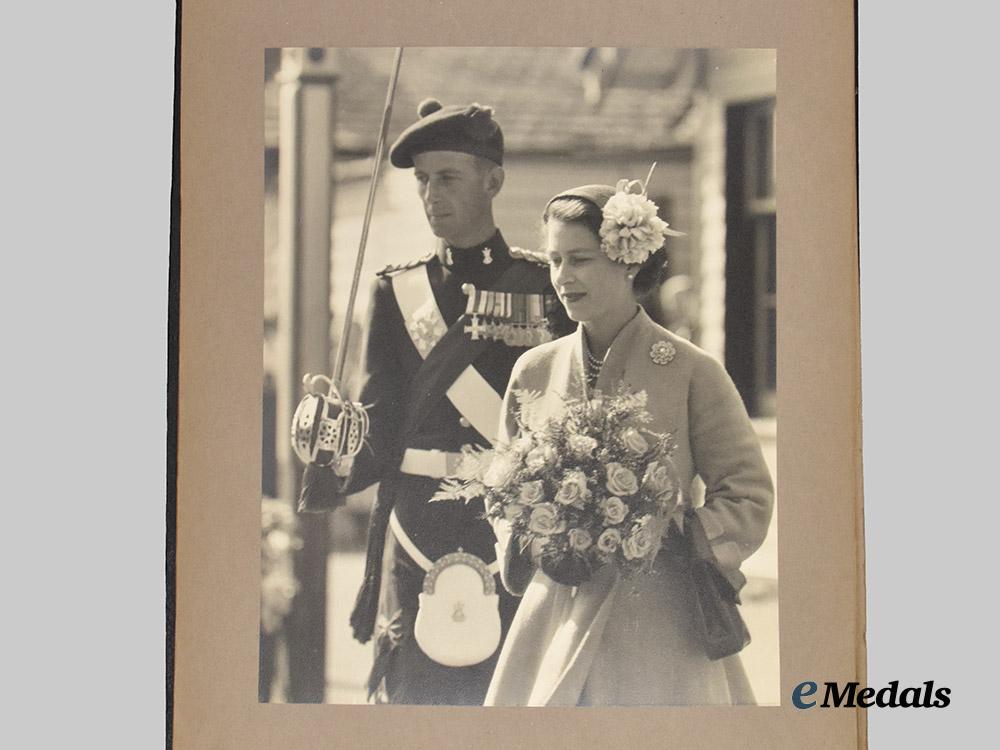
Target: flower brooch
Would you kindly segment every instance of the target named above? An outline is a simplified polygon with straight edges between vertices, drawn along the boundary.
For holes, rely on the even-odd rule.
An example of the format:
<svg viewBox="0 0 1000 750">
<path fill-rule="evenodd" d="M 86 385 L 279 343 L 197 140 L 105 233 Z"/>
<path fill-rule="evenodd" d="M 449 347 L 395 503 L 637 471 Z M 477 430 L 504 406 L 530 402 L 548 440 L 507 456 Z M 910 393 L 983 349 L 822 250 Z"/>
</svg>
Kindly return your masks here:
<svg viewBox="0 0 1000 750">
<path fill-rule="evenodd" d="M 662 340 L 653 344 L 650 350 L 650 358 L 656 365 L 666 365 L 672 361 L 676 354 L 676 348 L 670 341 Z"/>
<path fill-rule="evenodd" d="M 666 235 L 683 237 L 683 233 L 668 228 L 668 224 L 659 218 L 657 205 L 646 196 L 646 187 L 656 165 L 655 161 L 645 181 L 623 179 L 618 181 L 615 194 L 607 200 L 602 210 L 603 220 L 599 231 L 602 250 L 614 261 L 629 264 L 642 264 L 648 257 L 662 246 Z"/>
</svg>

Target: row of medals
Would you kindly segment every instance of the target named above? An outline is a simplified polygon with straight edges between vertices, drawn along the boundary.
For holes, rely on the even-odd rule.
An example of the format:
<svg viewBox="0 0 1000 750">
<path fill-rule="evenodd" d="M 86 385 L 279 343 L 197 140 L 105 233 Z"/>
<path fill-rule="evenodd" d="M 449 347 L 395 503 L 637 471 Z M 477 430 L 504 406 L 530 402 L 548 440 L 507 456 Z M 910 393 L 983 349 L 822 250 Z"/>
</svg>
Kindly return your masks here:
<svg viewBox="0 0 1000 750">
<path fill-rule="evenodd" d="M 531 347 L 550 341 L 554 338 L 549 328 L 545 312 L 545 303 L 543 294 L 534 294 L 479 290 L 471 284 L 464 284 L 463 291 L 468 297 L 466 312 L 469 323 L 464 329 L 473 340 L 484 339 L 500 340 L 509 346 Z"/>
</svg>

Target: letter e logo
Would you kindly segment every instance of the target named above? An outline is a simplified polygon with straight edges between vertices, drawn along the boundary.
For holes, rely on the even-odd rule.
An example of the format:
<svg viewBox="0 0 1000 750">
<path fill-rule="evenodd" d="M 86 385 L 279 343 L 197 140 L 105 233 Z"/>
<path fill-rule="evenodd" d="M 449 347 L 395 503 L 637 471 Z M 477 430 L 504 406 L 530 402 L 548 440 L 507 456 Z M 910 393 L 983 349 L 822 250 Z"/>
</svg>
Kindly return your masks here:
<svg viewBox="0 0 1000 750">
<path fill-rule="evenodd" d="M 817 690 L 817 683 L 810 681 L 804 681 L 795 687 L 792 693 L 792 701 L 796 708 L 801 709 L 807 709 L 813 707 L 817 701 L 804 701 L 803 698 L 815 694 Z"/>
</svg>

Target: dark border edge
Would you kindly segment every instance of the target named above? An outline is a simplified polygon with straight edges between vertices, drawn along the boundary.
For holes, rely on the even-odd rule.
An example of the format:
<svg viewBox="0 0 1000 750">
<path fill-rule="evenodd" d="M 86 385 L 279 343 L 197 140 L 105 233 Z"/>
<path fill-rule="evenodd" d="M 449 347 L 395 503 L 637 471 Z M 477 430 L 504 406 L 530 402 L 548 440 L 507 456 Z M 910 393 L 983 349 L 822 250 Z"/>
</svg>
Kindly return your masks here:
<svg viewBox="0 0 1000 750">
<path fill-rule="evenodd" d="M 165 570 L 165 747 L 170 750 L 173 746 L 174 672 L 174 642 L 176 618 L 176 545 L 178 394 L 180 283 L 180 224 L 181 212 L 180 189 L 180 147 L 181 53 L 182 0 L 175 0 L 174 82 L 169 244 L 167 345 L 167 433 L 166 437 Z"/>
</svg>

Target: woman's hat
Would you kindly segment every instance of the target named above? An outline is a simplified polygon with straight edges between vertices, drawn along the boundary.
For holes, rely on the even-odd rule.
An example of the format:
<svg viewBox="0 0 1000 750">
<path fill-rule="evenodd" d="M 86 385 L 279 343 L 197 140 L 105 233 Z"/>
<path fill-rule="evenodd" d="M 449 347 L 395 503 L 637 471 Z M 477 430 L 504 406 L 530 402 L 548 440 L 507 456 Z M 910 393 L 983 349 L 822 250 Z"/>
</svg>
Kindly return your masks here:
<svg viewBox="0 0 1000 750">
<path fill-rule="evenodd" d="M 418 107 L 419 120 L 405 129 L 392 146 L 389 153 L 391 163 L 398 168 L 409 168 L 414 166 L 413 157 L 417 154 L 428 151 L 453 151 L 467 153 L 484 158 L 502 166 L 504 146 L 502 130 L 493 117 L 493 108 L 477 104 L 443 106 L 437 99 L 425 99 Z"/>
<path fill-rule="evenodd" d="M 560 199 L 578 199 L 587 201 L 593 204 L 599 209 L 603 209 L 607 202 L 616 192 L 615 188 L 608 185 L 592 184 L 569 189 L 558 194 L 552 197 L 546 205 L 546 212 L 553 201 Z"/>
<path fill-rule="evenodd" d="M 641 264 L 662 246 L 666 236 L 683 236 L 682 232 L 670 229 L 668 224 L 659 218 L 657 205 L 646 196 L 646 187 L 655 167 L 654 162 L 645 181 L 621 179 L 616 186 L 594 184 L 581 186 L 564 191 L 551 198 L 546 205 L 546 214 L 552 202 L 562 199 L 579 199 L 595 205 L 602 213 L 602 222 L 599 232 L 602 250 L 614 261 L 630 264 Z"/>
</svg>

